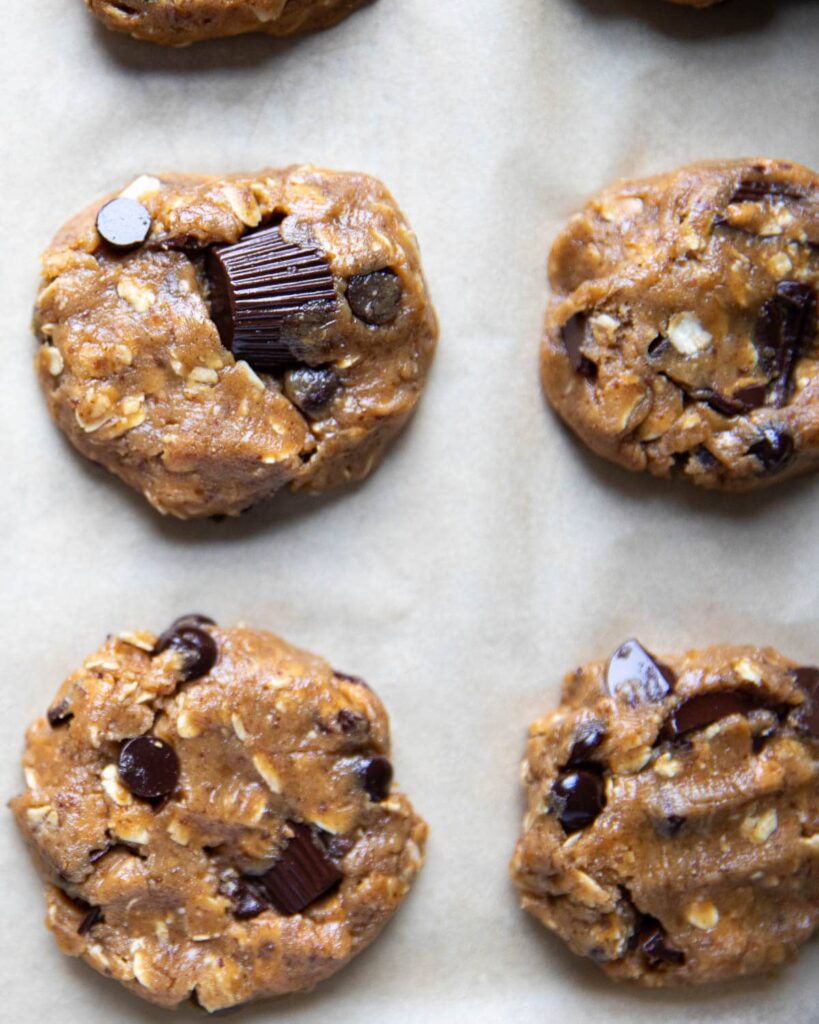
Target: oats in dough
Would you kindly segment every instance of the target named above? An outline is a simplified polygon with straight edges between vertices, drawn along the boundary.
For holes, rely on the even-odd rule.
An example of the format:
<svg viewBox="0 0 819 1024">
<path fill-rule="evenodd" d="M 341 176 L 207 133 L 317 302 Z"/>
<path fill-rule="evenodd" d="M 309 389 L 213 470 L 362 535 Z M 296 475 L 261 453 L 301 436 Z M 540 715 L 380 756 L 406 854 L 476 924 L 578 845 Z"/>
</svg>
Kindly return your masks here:
<svg viewBox="0 0 819 1024">
<path fill-rule="evenodd" d="M 611 978 L 650 986 L 695 985 L 769 971 L 793 956 L 819 922 L 819 669 L 796 665 L 771 648 L 718 646 L 660 660 L 630 639 L 605 662 L 593 662 L 566 676 L 561 707 L 532 724 L 522 774 L 528 808 L 510 869 L 523 906 L 579 954 L 596 961 Z"/>
<path fill-rule="evenodd" d="M 375 938 L 403 900 L 422 864 L 427 829 L 405 796 L 393 787 L 388 716 L 376 695 L 361 679 L 334 671 L 323 659 L 294 648 L 269 633 L 245 628 L 221 629 L 205 616 L 191 615 L 178 620 L 158 638 L 147 632 L 112 637 L 65 681 L 46 716 L 30 725 L 24 757 L 26 790 L 11 803 L 18 826 L 29 844 L 46 883 L 47 923 L 64 953 L 77 956 L 147 1000 L 171 1008 L 190 998 L 211 1012 L 262 997 L 306 989 L 336 972 Z"/>
</svg>

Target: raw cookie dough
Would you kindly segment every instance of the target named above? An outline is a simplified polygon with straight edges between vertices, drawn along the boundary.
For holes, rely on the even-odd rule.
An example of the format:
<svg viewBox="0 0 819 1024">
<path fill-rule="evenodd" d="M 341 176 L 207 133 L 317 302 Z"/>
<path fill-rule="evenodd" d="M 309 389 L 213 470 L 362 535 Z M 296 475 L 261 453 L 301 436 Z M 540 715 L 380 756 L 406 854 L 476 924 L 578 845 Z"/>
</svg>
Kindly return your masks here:
<svg viewBox="0 0 819 1024">
<path fill-rule="evenodd" d="M 285 486 L 317 492 L 367 476 L 418 402 L 435 348 L 438 324 L 428 298 L 415 236 L 385 186 L 368 175 L 295 167 L 224 178 L 175 175 L 141 176 L 118 196 L 97 203 L 65 225 L 43 256 L 44 282 L 36 304 L 35 328 L 42 344 L 36 362 L 51 414 L 80 452 L 118 475 L 160 511 L 182 518 L 237 514 Z M 236 325 L 237 359 L 227 348 Z M 214 287 L 222 305 L 215 311 L 211 302 Z M 230 290 L 244 287 L 247 301 Z"/>
<path fill-rule="evenodd" d="M 608 662 L 594 662 L 567 676 L 561 706 L 533 724 L 521 773 L 529 807 L 510 870 L 524 908 L 566 941 L 575 953 L 594 959 L 611 978 L 655 986 L 712 982 L 773 969 L 793 955 L 819 922 L 819 669 L 798 666 L 770 648 L 718 646 L 659 661 L 633 640 L 621 645 Z"/>
<path fill-rule="evenodd" d="M 268 633 L 244 628 L 220 629 L 199 615 L 176 621 L 160 638 L 146 632 L 113 636 L 64 682 L 47 716 L 35 721 L 28 730 L 24 762 L 27 789 L 12 805 L 19 828 L 31 846 L 47 885 L 47 922 L 62 949 L 156 1004 L 172 1007 L 191 997 L 210 1012 L 260 997 L 306 989 L 337 971 L 374 939 L 405 897 L 422 863 L 427 828 L 404 796 L 391 787 L 389 721 L 381 702 L 362 680 L 333 671 L 323 659 L 299 650 Z"/>
<path fill-rule="evenodd" d="M 369 0 L 85 0 L 86 5 L 108 28 L 129 34 L 136 38 L 166 45 L 182 46 L 204 39 L 254 32 L 261 32 L 278 37 L 327 28 L 337 23 Z"/>
<path fill-rule="evenodd" d="M 816 344 L 816 291 L 819 280 L 819 179 L 812 171 L 788 162 L 759 159 L 697 164 L 653 178 L 618 183 L 602 192 L 568 223 L 551 250 L 549 269 L 554 296 L 547 314 L 541 358 L 542 384 L 556 411 L 593 450 L 625 467 L 662 476 L 677 475 L 708 488 L 753 489 L 814 468 L 819 460 L 819 355 Z"/>
</svg>

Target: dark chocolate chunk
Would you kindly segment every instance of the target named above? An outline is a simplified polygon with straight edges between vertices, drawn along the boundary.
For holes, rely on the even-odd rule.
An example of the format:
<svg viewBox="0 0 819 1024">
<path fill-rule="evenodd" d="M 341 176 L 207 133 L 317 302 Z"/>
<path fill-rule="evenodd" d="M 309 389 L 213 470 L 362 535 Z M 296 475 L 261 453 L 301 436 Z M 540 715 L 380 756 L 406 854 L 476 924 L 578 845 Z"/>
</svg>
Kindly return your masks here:
<svg viewBox="0 0 819 1024">
<path fill-rule="evenodd" d="M 54 728 L 67 724 L 74 716 L 69 700 L 65 698 L 57 704 L 49 708 L 47 712 L 47 719 L 50 726 Z"/>
<path fill-rule="evenodd" d="M 233 904 L 233 914 L 240 919 L 250 919 L 270 908 L 270 903 L 262 886 L 258 879 L 234 876 L 223 879 L 218 890 L 230 899 Z"/>
<path fill-rule="evenodd" d="M 805 666 L 793 670 L 793 674 L 797 683 L 806 695 L 806 701 L 797 711 L 796 716 L 799 726 L 814 737 L 819 738 L 819 668 Z"/>
<path fill-rule="evenodd" d="M 669 344 L 667 338 L 661 335 L 658 335 L 650 342 L 647 348 L 647 355 L 651 358 L 656 358 L 663 354 L 667 349 Z"/>
<path fill-rule="evenodd" d="M 782 198 L 801 199 L 800 194 L 794 191 L 784 184 L 773 180 L 755 179 L 742 179 L 729 201 L 729 205 L 747 202 L 757 202 L 767 198 Z"/>
<path fill-rule="evenodd" d="M 171 649 L 181 656 L 181 666 L 182 678 L 185 682 L 200 678 L 208 673 L 216 663 L 218 656 L 218 648 L 215 640 L 200 624 L 209 625 L 213 623 L 205 616 L 192 615 L 176 620 L 158 639 L 153 651 L 155 656 Z"/>
<path fill-rule="evenodd" d="M 666 732 L 672 737 L 681 737 L 691 732 L 705 727 L 733 714 L 741 714 L 746 715 L 759 706 L 758 702 L 743 691 L 729 690 L 701 694 L 686 700 L 673 711 L 666 724 Z"/>
<path fill-rule="evenodd" d="M 107 202 L 98 212 L 96 219 L 96 227 L 99 234 L 109 245 L 118 250 L 127 250 L 141 245 L 147 239 L 151 226 L 151 217 L 147 209 L 140 203 L 133 199 L 120 197 Z"/>
<path fill-rule="evenodd" d="M 341 383 L 335 371 L 328 367 L 303 367 L 288 371 L 284 379 L 284 392 L 291 402 L 309 417 L 314 418 L 319 416 L 327 407 L 337 392 Z"/>
<path fill-rule="evenodd" d="M 600 773 L 589 768 L 567 770 L 560 773 L 552 789 L 551 800 L 553 809 L 567 834 L 581 830 L 594 822 L 604 808 L 606 803 L 603 780 Z"/>
<path fill-rule="evenodd" d="M 738 389 L 730 396 L 726 396 L 709 389 L 699 389 L 691 393 L 691 397 L 705 402 L 714 410 L 724 416 L 736 416 L 766 404 L 767 384 L 757 384 Z"/>
<path fill-rule="evenodd" d="M 290 915 L 300 913 L 339 884 L 343 875 L 319 845 L 310 828 L 302 823 L 288 822 L 293 835 L 282 851 L 278 860 L 267 872 L 258 879 L 275 907 L 283 914 Z"/>
<path fill-rule="evenodd" d="M 668 942 L 667 933 L 659 921 L 652 917 L 645 915 L 642 920 L 637 935 L 637 946 L 643 956 L 648 968 L 655 971 L 665 966 L 682 966 L 685 962 L 685 956 L 683 952 L 672 947 Z"/>
<path fill-rule="evenodd" d="M 719 460 L 706 446 L 701 444 L 696 447 L 692 453 L 693 457 L 697 460 L 702 470 L 707 472 L 716 468 L 719 464 Z"/>
<path fill-rule="evenodd" d="M 172 747 L 163 741 L 153 736 L 143 735 L 127 741 L 120 751 L 118 766 L 119 775 L 122 782 L 135 796 L 149 800 L 153 800 L 168 796 L 175 790 L 179 780 L 180 768 L 178 757 Z"/>
<path fill-rule="evenodd" d="M 596 379 L 598 369 L 596 364 L 583 354 L 582 346 L 585 339 L 586 317 L 584 313 L 575 313 L 562 327 L 562 339 L 572 368 L 581 375 L 591 380 Z"/>
<path fill-rule="evenodd" d="M 756 733 L 752 736 L 752 749 L 754 754 L 758 754 L 762 752 L 768 741 L 775 735 L 778 730 L 778 723 L 769 726 L 760 732 Z"/>
<path fill-rule="evenodd" d="M 336 715 L 336 724 L 342 733 L 349 734 L 357 730 L 366 720 L 363 716 L 346 708 L 342 708 Z"/>
<path fill-rule="evenodd" d="M 347 284 L 346 297 L 352 311 L 356 317 L 373 326 L 382 326 L 394 320 L 398 313 L 403 293 L 401 282 L 397 275 L 389 267 L 370 273 L 351 277 Z"/>
<path fill-rule="evenodd" d="M 607 733 L 604 725 L 596 722 L 586 722 L 580 728 L 576 736 L 569 755 L 568 765 L 577 765 L 591 760 L 592 754 L 603 742 Z"/>
<path fill-rule="evenodd" d="M 614 697 L 621 693 L 626 695 L 628 703 L 632 706 L 644 703 L 661 701 L 670 693 L 675 680 L 671 669 L 657 661 L 638 641 L 631 639 L 622 644 L 613 654 L 608 665 L 606 681 L 608 692 Z"/>
<path fill-rule="evenodd" d="M 756 458 L 761 464 L 765 474 L 773 475 L 785 469 L 795 457 L 795 445 L 792 437 L 787 433 L 772 426 L 762 428 L 762 438 L 748 448 L 748 454 Z"/>
<path fill-rule="evenodd" d="M 346 836 L 332 836 L 327 846 L 328 853 L 330 857 L 336 860 L 341 860 L 354 848 L 355 842 L 353 838 Z"/>
<path fill-rule="evenodd" d="M 792 370 L 801 352 L 814 335 L 816 328 L 816 296 L 814 290 L 808 285 L 792 281 L 783 281 L 778 285 L 774 296 L 763 304 L 757 318 L 754 339 L 760 354 L 760 361 L 774 378 L 771 388 L 771 398 L 774 405 L 780 407 L 788 402 L 790 395 Z"/>
<path fill-rule="evenodd" d="M 380 802 L 388 797 L 393 777 L 393 767 L 386 757 L 376 756 L 361 765 L 360 774 L 363 787 L 373 802 Z"/>
<path fill-rule="evenodd" d="M 225 347 L 230 349 L 237 360 L 245 360 L 255 369 L 267 372 L 278 370 L 295 360 L 300 353 L 294 353 L 292 330 L 300 315 L 308 307 L 318 303 L 325 317 L 329 303 L 335 311 L 336 297 L 334 279 L 327 260 L 318 249 L 289 243 L 284 240 L 278 225 L 249 233 L 236 244 L 214 247 L 208 252 L 207 271 L 211 288 L 211 314 Z"/>
<path fill-rule="evenodd" d="M 103 912 L 99 906 L 89 906 L 89 908 L 79 925 L 77 929 L 77 934 L 81 936 L 85 935 L 97 924 L 103 922 Z"/>
</svg>

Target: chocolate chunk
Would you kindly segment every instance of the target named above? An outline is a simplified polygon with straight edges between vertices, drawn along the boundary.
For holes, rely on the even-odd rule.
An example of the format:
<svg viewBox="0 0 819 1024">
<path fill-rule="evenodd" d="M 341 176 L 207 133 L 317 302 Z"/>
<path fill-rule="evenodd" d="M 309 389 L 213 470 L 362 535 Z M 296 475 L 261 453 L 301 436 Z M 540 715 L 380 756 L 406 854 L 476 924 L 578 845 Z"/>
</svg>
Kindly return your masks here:
<svg viewBox="0 0 819 1024">
<path fill-rule="evenodd" d="M 169 649 L 175 651 L 181 658 L 182 680 L 186 682 L 200 678 L 208 673 L 216 663 L 218 656 L 218 648 L 215 639 L 196 623 L 213 624 L 204 616 L 185 616 L 172 624 L 158 639 L 153 651 L 154 657 Z"/>
<path fill-rule="evenodd" d="M 699 389 L 691 393 L 691 397 L 705 402 L 714 410 L 724 416 L 730 416 L 739 415 L 764 405 L 767 392 L 767 384 L 757 384 L 738 389 L 730 396 L 726 396 L 709 389 Z"/>
<path fill-rule="evenodd" d="M 284 391 L 289 400 L 309 417 L 314 418 L 319 416 L 326 408 L 337 392 L 341 383 L 335 371 L 328 367 L 302 367 L 288 372 L 284 379 Z"/>
<path fill-rule="evenodd" d="M 152 221 L 148 210 L 140 203 L 132 199 L 120 197 L 107 202 L 99 211 L 96 218 L 96 228 L 101 237 L 112 247 L 122 251 L 134 248 L 144 243 L 150 231 Z"/>
<path fill-rule="evenodd" d="M 121 749 L 118 764 L 119 776 L 124 785 L 136 796 L 144 799 L 153 800 L 170 795 L 176 788 L 179 780 L 180 768 L 178 757 L 172 747 L 163 741 L 153 736 L 143 735 L 127 741 Z"/>
<path fill-rule="evenodd" d="M 661 335 L 657 335 L 649 344 L 647 348 L 647 355 L 651 358 L 656 358 L 662 355 L 668 348 L 669 344 L 668 339 Z"/>
<path fill-rule="evenodd" d="M 89 908 L 79 925 L 77 929 L 77 934 L 81 936 L 85 935 L 97 924 L 103 922 L 103 913 L 100 907 L 88 905 Z"/>
<path fill-rule="evenodd" d="M 785 198 L 798 199 L 802 198 L 799 193 L 793 191 L 786 185 L 777 181 L 760 179 L 744 179 L 740 182 L 730 200 L 728 205 L 747 202 L 758 202 L 766 198 Z"/>
<path fill-rule="evenodd" d="M 581 830 L 594 822 L 604 808 L 606 802 L 603 781 L 600 773 L 589 768 L 563 771 L 558 777 L 552 790 L 551 800 L 553 808 L 564 830 L 568 834 Z"/>
<path fill-rule="evenodd" d="M 366 720 L 363 716 L 346 708 L 342 708 L 336 715 L 336 723 L 341 732 L 348 734 L 356 731 Z"/>
<path fill-rule="evenodd" d="M 681 737 L 691 732 L 705 727 L 733 714 L 741 714 L 746 715 L 760 705 L 743 691 L 731 690 L 719 691 L 698 695 L 685 701 L 672 712 L 666 724 L 666 732 L 672 737 Z"/>
<path fill-rule="evenodd" d="M 596 364 L 583 354 L 582 346 L 585 339 L 586 317 L 584 313 L 575 313 L 562 327 L 562 339 L 572 368 L 581 375 L 591 380 L 596 380 L 598 369 Z"/>
<path fill-rule="evenodd" d="M 573 766 L 581 764 L 590 760 L 593 753 L 602 743 L 608 733 L 602 724 L 594 722 L 583 723 L 579 729 L 570 752 L 568 764 Z"/>
<path fill-rule="evenodd" d="M 343 876 L 318 843 L 309 827 L 300 823 L 288 822 L 293 836 L 282 851 L 276 864 L 258 879 L 275 907 L 283 914 L 290 915 L 300 913 L 339 884 Z"/>
<path fill-rule="evenodd" d="M 403 293 L 401 282 L 397 275 L 389 267 L 370 273 L 351 277 L 347 284 L 346 297 L 352 311 L 356 317 L 373 326 L 382 326 L 394 320 L 398 313 Z"/>
<path fill-rule="evenodd" d="M 697 460 L 701 469 L 706 472 L 713 470 L 719 465 L 719 461 L 715 455 L 704 445 L 698 445 L 692 453 L 693 457 Z"/>
<path fill-rule="evenodd" d="M 219 891 L 230 899 L 233 904 L 233 912 L 236 917 L 243 920 L 253 918 L 270 908 L 270 903 L 259 880 L 247 877 L 229 877 L 222 880 Z"/>
<path fill-rule="evenodd" d="M 664 966 L 682 966 L 685 962 L 685 956 L 683 952 L 674 948 L 668 943 L 667 934 L 660 922 L 652 917 L 645 915 L 642 919 L 637 936 L 637 946 L 644 958 L 648 969 L 657 970 Z"/>
<path fill-rule="evenodd" d="M 793 670 L 793 674 L 797 683 L 806 695 L 806 702 L 797 711 L 796 718 L 800 727 L 814 737 L 819 738 L 819 669 L 805 666 Z"/>
<path fill-rule="evenodd" d="M 388 796 L 393 777 L 393 769 L 389 760 L 385 757 L 377 756 L 364 763 L 361 767 L 360 772 L 363 787 L 373 802 L 381 802 Z"/>
<path fill-rule="evenodd" d="M 336 860 L 341 860 L 354 848 L 355 842 L 351 837 L 345 836 L 334 836 L 329 840 L 327 848 L 329 856 Z"/>
<path fill-rule="evenodd" d="M 47 710 L 47 719 L 50 726 L 54 728 L 67 724 L 74 716 L 69 700 L 65 698 Z"/>
<path fill-rule="evenodd" d="M 670 668 L 660 663 L 644 648 L 635 639 L 624 642 L 614 653 L 608 664 L 606 683 L 609 694 L 614 697 L 621 693 L 625 694 L 628 702 L 631 706 L 663 700 L 671 691 L 675 678 Z"/>
<path fill-rule="evenodd" d="M 274 226 L 249 233 L 237 243 L 213 248 L 208 252 L 207 271 L 211 288 L 211 314 L 223 344 L 230 349 L 237 360 L 246 360 L 253 368 L 265 372 L 275 371 L 294 361 L 300 353 L 294 352 L 292 335 L 286 331 L 288 323 L 314 303 L 319 303 L 325 314 L 329 302 L 335 310 L 336 298 L 334 279 L 327 260 L 318 249 L 289 243 L 284 240 L 279 227 Z"/>
<path fill-rule="evenodd" d="M 762 466 L 765 474 L 773 475 L 785 469 L 795 457 L 795 445 L 792 437 L 787 433 L 771 426 L 762 428 L 762 438 L 748 448 L 748 454 L 758 459 Z"/>
<path fill-rule="evenodd" d="M 770 391 L 773 405 L 780 407 L 787 403 L 790 396 L 792 372 L 796 361 L 803 349 L 814 336 L 816 327 L 816 296 L 811 286 L 793 281 L 782 281 L 777 287 L 775 295 L 764 303 L 758 315 L 754 339 L 760 354 L 760 361 L 775 377 Z"/>
</svg>

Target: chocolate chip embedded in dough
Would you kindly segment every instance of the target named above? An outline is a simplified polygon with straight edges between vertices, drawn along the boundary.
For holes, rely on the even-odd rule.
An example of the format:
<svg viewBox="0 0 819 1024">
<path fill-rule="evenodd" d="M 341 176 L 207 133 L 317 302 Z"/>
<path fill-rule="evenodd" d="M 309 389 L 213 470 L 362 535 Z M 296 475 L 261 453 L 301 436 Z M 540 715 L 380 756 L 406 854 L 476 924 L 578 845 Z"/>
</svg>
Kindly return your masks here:
<svg viewBox="0 0 819 1024">
<path fill-rule="evenodd" d="M 773 426 L 763 428 L 761 439 L 749 446 L 748 453 L 760 462 L 765 475 L 772 475 L 782 471 L 788 466 L 795 456 L 795 445 L 793 439 L 789 434 Z"/>
<path fill-rule="evenodd" d="M 819 738 L 819 668 L 804 666 L 793 670 L 793 674 L 796 681 L 805 694 L 806 702 L 796 711 L 796 718 L 799 726 L 814 737 Z"/>
<path fill-rule="evenodd" d="M 652 970 L 657 970 L 665 966 L 682 966 L 685 962 L 685 956 L 683 952 L 672 947 L 668 942 L 666 931 L 660 923 L 653 917 L 645 916 L 642 921 L 637 936 L 637 946 L 643 956 L 647 966 Z"/>
<path fill-rule="evenodd" d="M 685 701 L 672 712 L 666 724 L 666 731 L 672 738 L 681 737 L 691 732 L 705 727 L 734 714 L 747 715 L 760 704 L 743 691 L 729 690 L 701 694 Z"/>
<path fill-rule="evenodd" d="M 382 326 L 394 320 L 399 310 L 403 292 L 401 282 L 395 272 L 387 268 L 362 275 L 356 275 L 350 278 L 347 284 L 346 296 L 348 304 L 355 316 L 371 326 Z"/>
<path fill-rule="evenodd" d="M 597 365 L 582 352 L 582 346 L 585 339 L 585 334 L 587 318 L 584 313 L 576 313 L 563 325 L 561 333 L 564 346 L 571 366 L 578 374 L 591 380 L 596 379 L 598 370 Z"/>
<path fill-rule="evenodd" d="M 176 789 L 179 780 L 180 768 L 178 757 L 170 745 L 153 736 L 143 735 L 127 741 L 121 749 L 118 762 L 119 776 L 122 782 L 134 795 L 143 799 L 152 800 L 167 797 Z"/>
<path fill-rule="evenodd" d="M 386 799 L 389 794 L 393 776 L 393 769 L 389 759 L 377 755 L 361 766 L 360 773 L 363 787 L 373 802 L 380 802 Z"/>
<path fill-rule="evenodd" d="M 671 669 L 657 661 L 638 641 L 631 639 L 622 644 L 611 657 L 607 667 L 606 684 L 609 694 L 614 697 L 624 693 L 629 704 L 635 706 L 640 704 L 661 701 L 671 692 L 675 679 Z"/>
<path fill-rule="evenodd" d="M 257 879 L 245 877 L 231 877 L 223 879 L 218 890 L 232 901 L 234 915 L 239 919 L 244 920 L 253 918 L 270 908 L 270 903 L 266 896 L 262 886 Z"/>
<path fill-rule="evenodd" d="M 50 726 L 54 728 L 67 724 L 74 716 L 68 697 L 49 708 L 47 712 L 47 719 Z"/>
<path fill-rule="evenodd" d="M 763 304 L 758 315 L 754 339 L 760 354 L 760 361 L 775 376 L 771 388 L 771 400 L 776 407 L 786 404 L 790 396 L 792 371 L 796 361 L 805 346 L 816 333 L 816 294 L 809 285 L 792 281 L 782 281 L 778 285 L 774 296 Z"/>
<path fill-rule="evenodd" d="M 103 912 L 99 906 L 89 906 L 89 908 L 79 925 L 77 929 L 77 934 L 84 937 L 94 926 L 103 921 Z"/>
<path fill-rule="evenodd" d="M 129 198 L 118 197 L 103 205 L 96 216 L 96 228 L 101 237 L 112 247 L 122 251 L 132 249 L 144 243 L 150 231 L 152 220 L 149 212 L 141 203 Z"/>
<path fill-rule="evenodd" d="M 596 750 L 602 743 L 606 737 L 607 733 L 605 726 L 597 722 L 587 722 L 579 729 L 572 746 L 569 756 L 568 765 L 577 765 L 589 761 Z"/>
<path fill-rule="evenodd" d="M 291 333 L 295 319 L 307 307 L 319 302 L 324 310 L 328 302 L 335 311 L 336 297 L 334 278 L 328 262 L 319 249 L 285 242 L 278 225 L 249 233 L 236 243 L 212 248 L 208 254 L 206 265 L 211 291 L 211 314 L 224 346 L 231 350 L 236 360 L 246 360 L 255 370 L 270 372 L 280 369 L 300 356 L 294 349 Z"/>
<path fill-rule="evenodd" d="M 284 379 L 284 392 L 289 400 L 310 418 L 316 418 L 325 410 L 337 392 L 341 383 L 335 371 L 328 367 L 300 367 L 286 373 Z"/>
<path fill-rule="evenodd" d="M 705 401 L 708 406 L 720 414 L 728 417 L 742 414 L 764 405 L 766 400 L 767 384 L 756 384 L 737 389 L 729 397 L 709 389 L 699 389 L 690 395 L 695 399 Z"/>
<path fill-rule="evenodd" d="M 178 653 L 181 660 L 182 679 L 186 682 L 200 678 L 208 673 L 214 666 L 218 658 L 218 647 L 213 637 L 198 625 L 192 623 L 196 621 L 211 623 L 203 616 L 186 616 L 172 624 L 158 639 L 153 651 L 154 657 L 170 649 Z"/>
<path fill-rule="evenodd" d="M 310 828 L 302 823 L 288 822 L 293 835 L 282 851 L 278 860 L 259 880 L 273 904 L 282 914 L 291 915 L 302 912 L 336 886 L 342 879 L 342 873 L 319 846 Z"/>
<path fill-rule="evenodd" d="M 682 829 L 686 822 L 686 818 L 676 815 L 668 815 L 667 817 L 652 819 L 652 824 L 657 834 L 667 839 L 674 838 Z"/>
<path fill-rule="evenodd" d="M 568 834 L 584 829 L 595 821 L 604 808 L 606 802 L 603 781 L 600 773 L 587 769 L 571 769 L 560 773 L 553 787 L 551 797 L 552 806 L 564 830 Z"/>
</svg>

